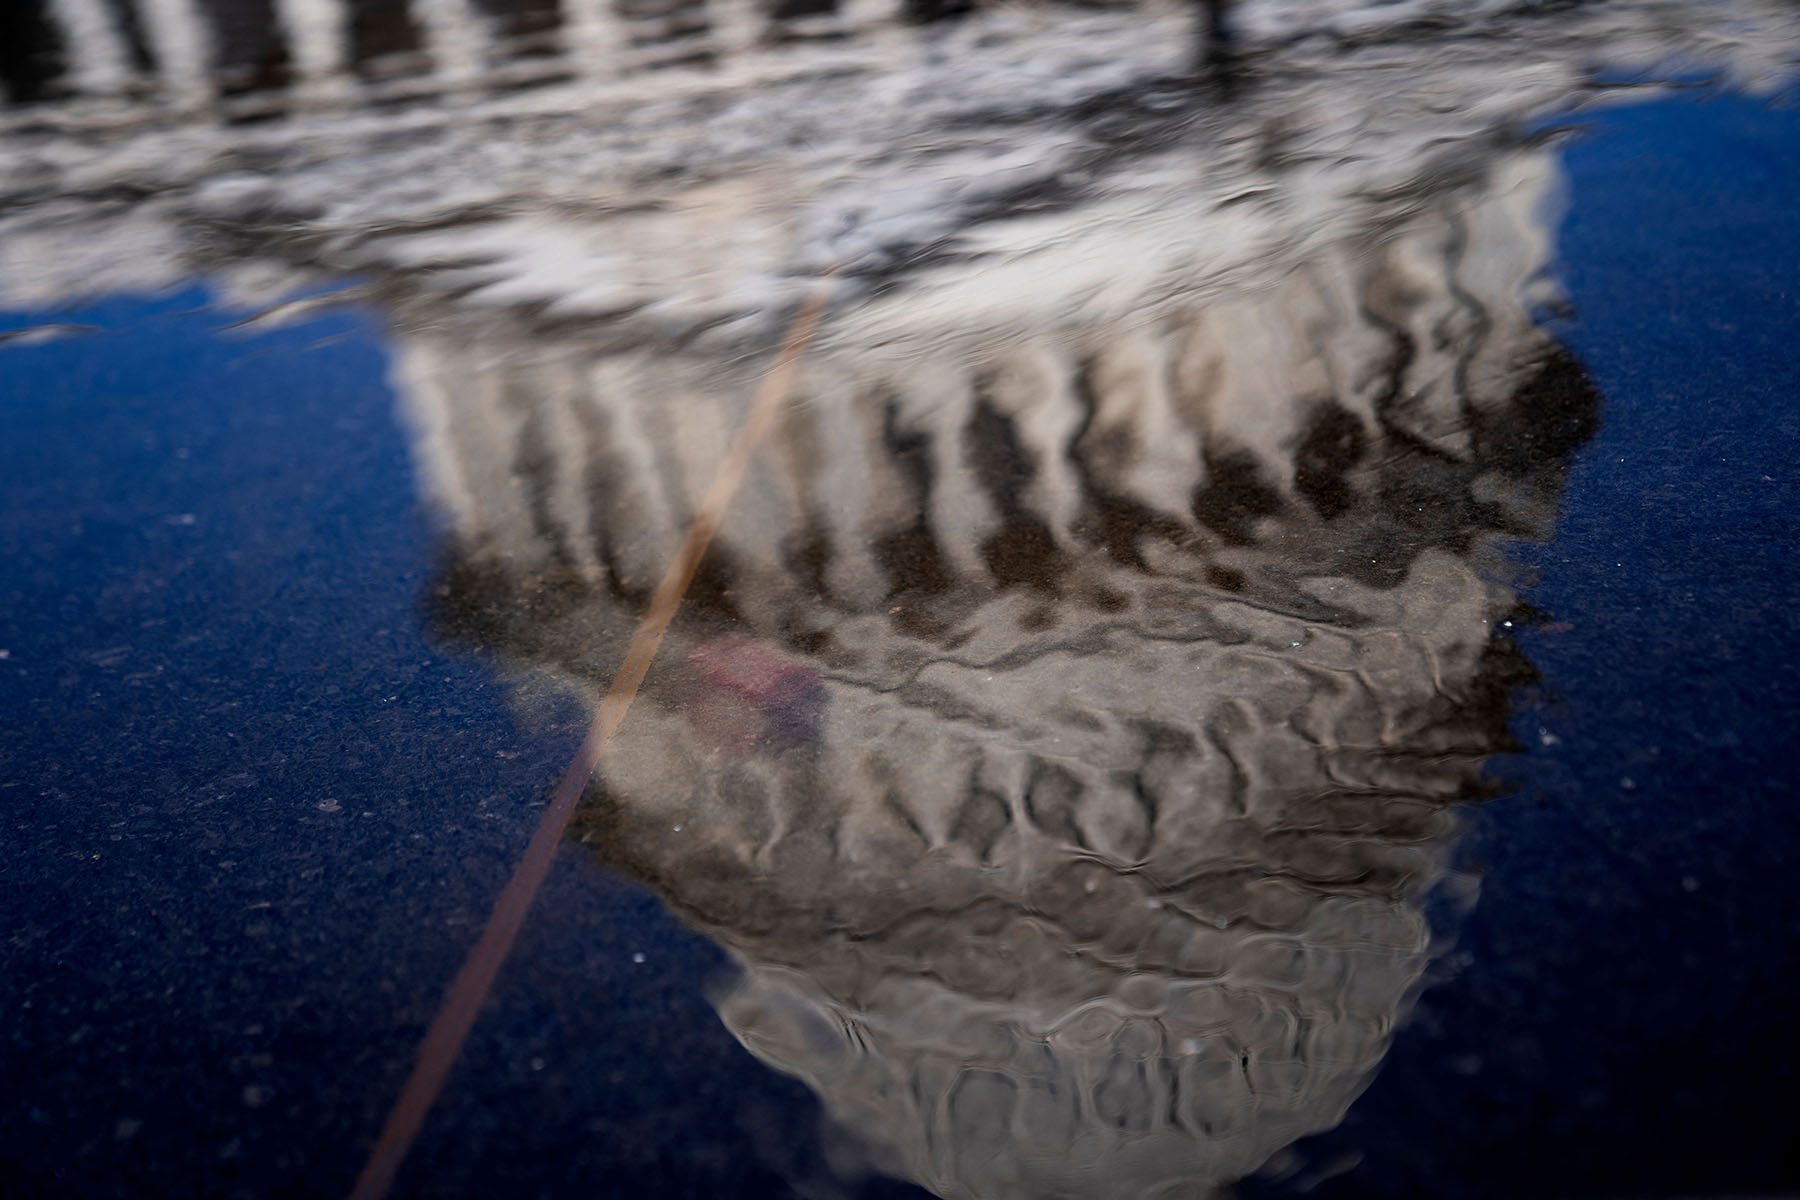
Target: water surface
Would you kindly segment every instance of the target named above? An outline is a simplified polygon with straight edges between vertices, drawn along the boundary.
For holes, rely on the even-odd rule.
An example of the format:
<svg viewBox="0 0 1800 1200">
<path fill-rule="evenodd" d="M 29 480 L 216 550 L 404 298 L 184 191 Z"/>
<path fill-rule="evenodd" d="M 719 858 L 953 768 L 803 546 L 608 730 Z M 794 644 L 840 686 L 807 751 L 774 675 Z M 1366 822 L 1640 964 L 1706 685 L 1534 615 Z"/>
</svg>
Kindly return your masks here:
<svg viewBox="0 0 1800 1200">
<path fill-rule="evenodd" d="M 1793 28 L 1779 8 L 1622 5 L 1391 28 L 1332 10 L 1334 40 L 1271 38 L 1250 9 L 1238 71 L 1187 80 L 1179 21 L 1084 14 L 1083 35 L 987 17 L 821 66 L 802 53 L 758 86 L 697 74 L 642 85 L 418 76 L 418 102 L 366 109 L 284 67 L 221 74 L 213 124 L 75 87 L 52 56 L 7 133 L 0 358 L 5 972 L 0 1164 L 15 1195 L 318 1195 L 347 1190 L 411 1064 L 420 1036 L 530 834 L 799 300 L 835 265 L 833 304 L 777 428 L 738 496 L 397 1187 L 402 1195 L 1590 1195 L 1776 1195 L 1800 1188 L 1783 999 L 1795 977 L 1792 784 L 1796 228 L 1800 130 L 1783 98 Z"/>
</svg>

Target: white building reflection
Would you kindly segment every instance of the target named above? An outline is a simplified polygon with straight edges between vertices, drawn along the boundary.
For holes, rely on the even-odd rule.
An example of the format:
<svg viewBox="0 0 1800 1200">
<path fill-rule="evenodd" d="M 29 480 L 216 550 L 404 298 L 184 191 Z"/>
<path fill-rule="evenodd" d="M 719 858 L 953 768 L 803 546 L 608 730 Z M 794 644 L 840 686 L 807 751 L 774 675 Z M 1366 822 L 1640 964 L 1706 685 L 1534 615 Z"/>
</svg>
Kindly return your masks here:
<svg viewBox="0 0 1800 1200">
<path fill-rule="evenodd" d="M 1525 668 L 1495 630 L 1517 608 L 1506 544 L 1549 534 L 1569 457 L 1591 431 L 1598 397 L 1539 321 L 1549 305 L 1559 184 L 1554 147 L 1521 135 L 1523 122 L 1610 94 L 1596 78 L 1683 57 L 1752 86 L 1778 79 L 1798 43 L 1791 7 L 1760 3 L 1600 5 L 1555 15 L 1475 13 L 1433 39 L 1386 34 L 1422 6 L 1328 5 L 1308 18 L 1334 36 L 1286 44 L 1293 6 L 1247 4 L 1237 15 L 1261 56 L 1239 79 L 1178 80 L 1187 15 L 1166 10 L 990 14 L 927 45 L 876 37 L 757 76 L 791 23 L 825 18 L 892 27 L 899 10 L 874 2 L 801 18 L 710 0 L 703 37 L 723 71 L 666 88 L 632 73 L 682 52 L 672 14 L 565 0 L 536 70 L 564 76 L 524 100 L 506 90 L 519 49 L 474 0 L 412 0 L 405 13 L 431 81 L 459 103 L 384 110 L 349 6 L 317 0 L 276 3 L 290 86 L 322 101 L 286 122 L 102 121 L 85 102 L 133 93 L 224 111 L 226 38 L 189 0 L 139 0 L 129 32 L 114 5 L 57 7 L 70 93 L 2 136 L 0 207 L 0 301 L 21 307 L 207 272 L 222 293 L 247 302 L 352 273 L 393 327 L 393 385 L 413 430 L 421 485 L 445 516 L 445 568 L 429 600 L 437 629 L 596 702 L 715 468 L 780 328 L 827 267 L 840 267 L 837 298 L 781 425 L 737 502 L 575 831 L 601 858 L 644 882 L 738 962 L 718 1011 L 749 1050 L 810 1085 L 855 1154 L 947 1197 L 1169 1196 L 1212 1193 L 1344 1116 L 1405 1017 L 1435 948 L 1424 904 L 1446 881 L 1457 806 L 1480 793 L 1483 761 L 1506 746 L 1506 688 Z"/>
</svg>

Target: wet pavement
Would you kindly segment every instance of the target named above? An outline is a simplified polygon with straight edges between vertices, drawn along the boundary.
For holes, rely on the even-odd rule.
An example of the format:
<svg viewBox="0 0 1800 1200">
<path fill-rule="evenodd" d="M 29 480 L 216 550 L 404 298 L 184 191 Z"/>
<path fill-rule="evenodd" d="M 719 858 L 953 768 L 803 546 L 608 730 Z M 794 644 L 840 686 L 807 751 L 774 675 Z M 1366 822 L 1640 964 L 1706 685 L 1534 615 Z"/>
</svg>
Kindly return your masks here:
<svg viewBox="0 0 1800 1200">
<path fill-rule="evenodd" d="M 590 71 L 604 30 L 528 4 L 469 30 L 369 4 L 338 52 L 307 5 L 222 7 L 207 36 L 218 74 L 201 93 L 155 73 L 185 43 L 146 8 L 109 51 L 71 3 L 17 13 L 0 128 L 0 1003 L 0 1194 L 26 1196 L 342 1196 L 361 1172 L 449 990 L 606 695 L 806 296 L 828 304 L 762 439 L 393 1187 L 406 1196 L 1774 1196 L 1800 1194 L 1790 994 L 1800 971 L 1794 768 L 1800 241 L 1795 15 L 1778 4 L 1592 4 L 1555 10 L 1238 7 L 1232 60 L 1192 79 L 1189 13 L 992 13 L 806 41 L 794 14 L 780 47 L 615 78 Z"/>
</svg>

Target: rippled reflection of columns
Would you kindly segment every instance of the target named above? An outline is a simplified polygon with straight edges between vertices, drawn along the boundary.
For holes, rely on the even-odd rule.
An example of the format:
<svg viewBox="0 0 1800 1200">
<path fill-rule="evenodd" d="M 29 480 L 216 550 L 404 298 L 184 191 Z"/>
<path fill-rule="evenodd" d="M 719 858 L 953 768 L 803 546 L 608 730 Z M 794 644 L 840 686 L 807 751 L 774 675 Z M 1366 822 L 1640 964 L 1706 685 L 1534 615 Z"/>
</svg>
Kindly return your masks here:
<svg viewBox="0 0 1800 1200">
<path fill-rule="evenodd" d="M 629 33 L 612 0 L 562 0 L 563 27 L 562 32 L 563 50 L 588 78 L 607 79 L 620 73 L 621 61 L 630 46 Z"/>
<path fill-rule="evenodd" d="M 788 12 L 770 0 L 717 0 L 622 10 L 614 0 L 559 0 L 552 17 L 557 56 L 542 55 L 546 40 L 534 32 L 517 41 L 474 0 L 406 0 L 394 16 L 418 32 L 422 50 L 355 62 L 354 0 L 268 0 L 297 99 L 402 98 L 447 92 L 467 98 L 490 86 L 501 89 L 578 78 L 613 81 L 673 66 L 740 64 L 766 55 L 793 66 L 801 55 L 842 56 L 843 63 L 890 73 L 910 69 L 902 46 L 925 50 L 942 38 L 899 39 L 908 10 L 902 0 L 826 0 L 824 11 Z M 225 87 L 237 112 L 260 115 L 281 111 L 282 99 L 254 81 L 245 95 L 242 65 L 217 61 L 222 35 L 210 23 L 233 9 L 230 0 L 42 0 L 53 40 L 32 13 L 17 23 L 27 38 L 59 42 L 63 53 L 46 55 L 29 72 L 61 58 L 61 79 L 25 78 L 20 98 L 108 96 L 139 91 L 146 82 L 177 108 L 201 109 Z M 1287 43 L 1302 29 L 1362 37 L 1388 19 L 1403 21 L 1414 6 L 1367 5 L 1354 0 L 1309 4 L 1263 0 L 1233 6 L 1239 45 Z M 1190 63 L 1186 53 L 1157 54 L 1180 40 L 1184 21 L 1205 21 L 1220 5 L 1140 0 L 1132 19 L 1157 30 L 1152 45 L 1136 45 L 1126 52 L 1154 71 L 1181 71 Z M 990 22 L 1000 38 L 1054 35 L 1055 20 L 976 5 L 976 21 Z M 1778 4 L 1739 0 L 1750 42 Z M 1676 37 L 1685 18 L 1680 5 L 1649 0 Z M 128 27 L 141 34 L 153 79 L 141 80 Z M 1060 18 L 1090 28 L 1098 18 L 1072 5 Z M 1558 19 L 1606 25 L 1606 13 L 1584 13 Z M 739 74 L 728 70 L 713 77 L 728 88 Z M 1713 6 L 1701 6 L 1697 22 L 1705 27 Z M 1622 4 L 1621 25 L 1630 27 L 1633 14 Z M 1721 24 L 1735 15 L 1720 5 L 1716 17 Z"/>
<path fill-rule="evenodd" d="M 130 82 L 133 72 L 129 49 L 105 0 L 52 0 L 50 11 L 60 34 L 69 60 L 68 82 L 73 91 L 88 95 L 110 95 L 123 91 Z"/>
<path fill-rule="evenodd" d="M 350 89 L 350 62 L 349 13 L 346 0 L 275 0 L 275 11 L 287 44 L 295 88 L 303 98 L 321 100 L 346 95 Z"/>
<path fill-rule="evenodd" d="M 144 30 L 163 97 L 178 108 L 195 108 L 205 105 L 213 96 L 215 89 L 213 70 L 213 36 L 195 0 L 137 0 L 137 13 Z"/>
<path fill-rule="evenodd" d="M 765 0 L 707 0 L 707 11 L 715 43 L 720 52 L 728 56 L 747 54 L 759 48 L 767 38 L 771 21 Z"/>
<path fill-rule="evenodd" d="M 472 0 L 412 0 L 412 15 L 422 30 L 435 75 L 450 86 L 459 86 L 473 81 L 487 64 L 490 34 L 486 18 L 477 11 Z"/>
</svg>

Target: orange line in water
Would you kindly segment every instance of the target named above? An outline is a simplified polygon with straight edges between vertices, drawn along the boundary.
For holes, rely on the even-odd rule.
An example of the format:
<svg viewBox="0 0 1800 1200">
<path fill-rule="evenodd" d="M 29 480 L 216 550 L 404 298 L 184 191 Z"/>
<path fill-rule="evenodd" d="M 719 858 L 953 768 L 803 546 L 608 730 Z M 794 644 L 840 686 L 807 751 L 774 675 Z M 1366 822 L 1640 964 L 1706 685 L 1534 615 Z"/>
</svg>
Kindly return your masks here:
<svg viewBox="0 0 1800 1200">
<path fill-rule="evenodd" d="M 461 967 L 423 1039 L 414 1066 L 350 1194 L 351 1200 L 380 1200 L 389 1192 L 400 1166 L 438 1098 L 553 861 L 557 847 L 592 774 L 624 720 L 705 553 L 743 479 L 752 456 L 791 390 L 798 364 L 810 342 L 825 307 L 829 287 L 823 281 L 795 319 L 681 544 L 658 588 L 584 740 L 560 782 L 514 872 L 497 899 L 481 937 Z"/>
</svg>

